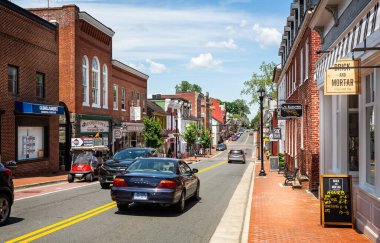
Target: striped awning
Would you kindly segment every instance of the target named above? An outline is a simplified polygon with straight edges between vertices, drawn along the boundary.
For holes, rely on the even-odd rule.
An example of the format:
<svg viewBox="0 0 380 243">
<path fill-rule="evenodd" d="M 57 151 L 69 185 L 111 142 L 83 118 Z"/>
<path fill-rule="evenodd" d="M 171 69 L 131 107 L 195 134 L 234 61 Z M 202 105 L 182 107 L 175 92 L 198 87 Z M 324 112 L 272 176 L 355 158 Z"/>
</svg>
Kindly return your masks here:
<svg viewBox="0 0 380 243">
<path fill-rule="evenodd" d="M 315 77 L 319 84 L 323 79 L 325 71 L 330 67 L 331 67 L 340 59 L 347 56 L 352 50 L 364 41 L 367 37 L 380 28 L 380 20 L 379 2 L 368 12 L 364 18 L 360 20 L 358 24 L 331 50 L 328 54 L 323 56 L 317 61 L 316 66 Z"/>
</svg>

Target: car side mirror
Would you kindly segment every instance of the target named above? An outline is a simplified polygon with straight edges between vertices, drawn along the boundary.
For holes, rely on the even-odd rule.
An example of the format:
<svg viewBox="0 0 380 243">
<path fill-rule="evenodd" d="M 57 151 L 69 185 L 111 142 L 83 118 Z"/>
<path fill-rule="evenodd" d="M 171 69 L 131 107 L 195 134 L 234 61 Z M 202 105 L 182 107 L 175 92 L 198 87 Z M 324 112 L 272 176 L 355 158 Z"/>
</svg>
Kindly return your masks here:
<svg viewBox="0 0 380 243">
<path fill-rule="evenodd" d="M 198 173 L 198 169 L 194 168 L 193 170 L 192 168 L 192 172 L 193 174 Z"/>
</svg>

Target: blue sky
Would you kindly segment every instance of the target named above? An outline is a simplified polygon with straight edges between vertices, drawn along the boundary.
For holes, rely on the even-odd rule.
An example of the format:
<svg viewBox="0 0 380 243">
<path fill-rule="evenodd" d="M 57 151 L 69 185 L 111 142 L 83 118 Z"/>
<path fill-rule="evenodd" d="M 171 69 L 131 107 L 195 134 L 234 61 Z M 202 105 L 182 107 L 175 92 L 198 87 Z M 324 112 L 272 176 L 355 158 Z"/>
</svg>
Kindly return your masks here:
<svg viewBox="0 0 380 243">
<path fill-rule="evenodd" d="M 245 80 L 249 80 L 253 72 L 257 72 L 262 61 L 279 63 L 278 50 L 284 24 L 289 13 L 291 0 L 150 0 L 110 0 L 106 1 L 88 0 L 69 1 L 63 0 L 50 0 L 50 6 L 61 6 L 67 4 L 76 4 L 81 11 L 85 11 L 115 31 L 113 39 L 113 58 L 125 63 L 150 76 L 148 83 L 148 95 L 157 94 L 170 94 L 175 92 L 174 86 L 184 80 L 200 85 L 204 92 L 208 91 L 211 97 L 219 98 L 224 101 L 230 101 L 240 98 L 249 100 L 249 97 L 240 95 Z M 12 0 L 16 4 L 24 8 L 33 7 L 47 7 L 47 0 Z M 251 109 L 251 119 L 256 112 L 257 106 L 253 105 Z"/>
</svg>

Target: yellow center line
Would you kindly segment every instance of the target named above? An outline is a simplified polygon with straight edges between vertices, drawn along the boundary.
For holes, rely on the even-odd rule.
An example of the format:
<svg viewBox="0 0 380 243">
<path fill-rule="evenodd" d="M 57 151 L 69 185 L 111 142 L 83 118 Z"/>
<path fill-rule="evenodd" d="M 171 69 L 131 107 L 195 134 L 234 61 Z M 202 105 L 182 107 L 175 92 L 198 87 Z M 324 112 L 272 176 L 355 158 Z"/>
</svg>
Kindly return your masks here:
<svg viewBox="0 0 380 243">
<path fill-rule="evenodd" d="M 30 242 L 37 239 L 57 231 L 95 216 L 99 214 L 107 211 L 117 206 L 115 202 L 111 202 L 106 204 L 69 218 L 48 226 L 39 229 L 34 231 L 18 237 L 7 241 L 4 243 L 26 242 Z M 228 161 L 223 161 L 216 164 L 212 165 L 198 171 L 200 173 L 207 171 L 224 164 Z"/>
</svg>

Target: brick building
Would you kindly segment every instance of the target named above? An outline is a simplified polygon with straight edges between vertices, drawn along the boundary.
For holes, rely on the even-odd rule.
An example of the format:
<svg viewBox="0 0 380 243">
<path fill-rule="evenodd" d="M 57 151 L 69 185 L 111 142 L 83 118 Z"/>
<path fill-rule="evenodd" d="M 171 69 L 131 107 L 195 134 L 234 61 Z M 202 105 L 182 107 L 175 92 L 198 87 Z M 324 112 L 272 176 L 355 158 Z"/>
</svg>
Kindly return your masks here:
<svg viewBox="0 0 380 243">
<path fill-rule="evenodd" d="M 109 146 L 113 152 L 122 147 L 142 145 L 141 135 L 142 127 L 142 113 L 146 111 L 146 94 L 148 76 L 118 61 L 112 59 L 112 39 L 114 31 L 97 20 L 87 13 L 82 11 L 75 5 L 66 5 L 61 7 L 28 9 L 42 18 L 57 22 L 59 27 L 59 98 L 66 107 L 70 115 L 62 116 L 60 120 L 60 142 L 61 160 L 66 166 L 66 170 L 70 165 L 68 153 L 71 147 L 70 138 L 75 137 L 100 137 L 92 140 L 95 145 L 103 144 Z M 112 136 L 116 131 L 123 136 Z M 130 123 L 141 123 L 139 125 Z"/>
<path fill-rule="evenodd" d="M 312 11 L 317 1 L 307 0 L 300 0 L 292 2 L 291 7 L 290 15 L 287 19 L 282 41 L 279 52 L 282 61 L 281 65 L 282 69 L 277 81 L 278 85 L 279 98 L 278 103 L 280 108 L 284 104 L 300 104 L 302 107 L 302 116 L 288 117 L 278 119 L 286 119 L 285 126 L 285 159 L 291 171 L 298 167 L 300 173 L 299 178 L 309 181 L 308 189 L 317 194 L 319 183 L 319 97 L 314 77 L 314 66 L 318 56 L 315 51 L 320 50 L 320 43 L 317 32 L 309 28 L 309 24 L 313 13 Z"/>
<path fill-rule="evenodd" d="M 15 160 L 19 164 L 15 172 L 18 175 L 35 175 L 59 170 L 58 153 L 58 114 L 63 114 L 63 108 L 58 106 L 59 102 L 58 91 L 58 33 L 56 25 L 52 24 L 8 1 L 0 1 L 0 71 L 1 83 L 0 98 L 1 120 L 0 147 L 1 161 Z"/>
</svg>

